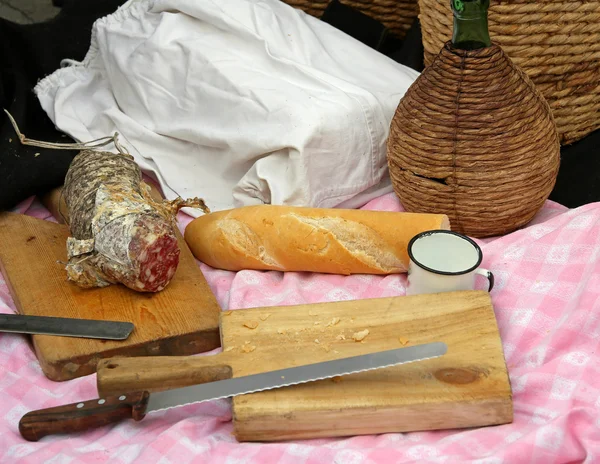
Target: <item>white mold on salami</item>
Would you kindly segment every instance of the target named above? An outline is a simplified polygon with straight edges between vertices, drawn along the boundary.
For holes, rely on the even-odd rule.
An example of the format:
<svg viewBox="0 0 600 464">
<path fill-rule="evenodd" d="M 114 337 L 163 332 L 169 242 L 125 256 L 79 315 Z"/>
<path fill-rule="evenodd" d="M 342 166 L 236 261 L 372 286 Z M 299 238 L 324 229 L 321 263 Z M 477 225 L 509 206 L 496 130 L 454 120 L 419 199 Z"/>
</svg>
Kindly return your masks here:
<svg viewBox="0 0 600 464">
<path fill-rule="evenodd" d="M 94 250 L 95 243 L 95 239 L 79 240 L 75 239 L 72 237 L 67 237 L 67 255 L 69 259 L 73 257 L 80 256 L 85 254 L 90 253 Z"/>
<path fill-rule="evenodd" d="M 75 157 L 66 176 L 64 189 L 65 201 L 69 211 L 71 237 L 67 240 L 67 250 L 69 261 L 66 267 L 68 280 L 84 288 L 99 287 L 120 283 L 134 290 L 142 292 L 155 292 L 163 290 L 174 276 L 179 262 L 180 251 L 176 233 L 175 214 L 183 206 L 197 207 L 209 212 L 201 199 L 155 202 L 150 195 L 148 186 L 142 182 L 140 169 L 130 155 L 84 150 Z"/>
<path fill-rule="evenodd" d="M 71 163 L 65 178 L 63 193 L 68 212 L 68 219 L 63 216 L 69 227 L 71 234 L 66 243 L 68 259 L 66 269 L 67 279 L 84 288 L 99 287 L 120 283 L 134 290 L 144 292 L 155 292 L 163 290 L 172 279 L 178 266 L 180 250 L 176 234 L 176 214 L 181 207 L 200 208 L 206 213 L 210 212 L 203 201 L 198 198 L 158 202 L 152 198 L 150 187 L 142 181 L 141 170 L 134 160 L 118 142 L 118 134 L 83 143 L 56 143 L 42 142 L 26 138 L 20 131 L 15 119 L 5 110 L 22 144 L 48 148 L 73 149 L 81 150 Z M 114 143 L 119 154 L 92 149 Z"/>
<path fill-rule="evenodd" d="M 116 282 L 111 281 L 98 270 L 95 264 L 96 257 L 91 254 L 86 257 L 79 260 L 72 260 L 66 265 L 66 269 L 68 280 L 75 282 L 79 286 L 83 288 L 101 287 L 105 287 Z"/>
</svg>

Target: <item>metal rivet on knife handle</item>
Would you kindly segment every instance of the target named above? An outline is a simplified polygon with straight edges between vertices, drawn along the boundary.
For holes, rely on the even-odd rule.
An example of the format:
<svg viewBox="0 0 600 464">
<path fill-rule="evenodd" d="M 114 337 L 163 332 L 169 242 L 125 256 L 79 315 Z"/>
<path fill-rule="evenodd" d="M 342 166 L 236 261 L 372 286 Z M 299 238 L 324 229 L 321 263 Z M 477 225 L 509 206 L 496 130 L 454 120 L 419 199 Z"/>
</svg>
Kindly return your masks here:
<svg viewBox="0 0 600 464">
<path fill-rule="evenodd" d="M 149 393 L 144 391 L 130 394 L 125 397 L 109 397 L 98 400 L 98 399 L 29 412 L 22 417 L 19 424 L 19 430 L 22 437 L 29 441 L 37 441 L 47 435 L 79 432 L 117 422 L 128 418 L 132 418 L 137 421 L 141 420 L 145 415 L 149 397 Z"/>
</svg>

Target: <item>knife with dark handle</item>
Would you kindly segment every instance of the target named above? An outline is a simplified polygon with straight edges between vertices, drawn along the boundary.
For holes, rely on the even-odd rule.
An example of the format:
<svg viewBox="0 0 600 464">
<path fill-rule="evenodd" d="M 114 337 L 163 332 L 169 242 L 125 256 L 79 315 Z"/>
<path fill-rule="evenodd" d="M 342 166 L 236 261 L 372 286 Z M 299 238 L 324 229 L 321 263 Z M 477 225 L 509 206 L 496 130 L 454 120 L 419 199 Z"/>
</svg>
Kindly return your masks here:
<svg viewBox="0 0 600 464">
<path fill-rule="evenodd" d="M 95 320 L 56 317 L 38 316 L 29 316 L 9 314 L 0 314 L 0 332 L 53 335 L 62 336 L 116 340 L 123 340 L 127 339 L 133 330 L 134 324 L 130 322 Z"/>
<path fill-rule="evenodd" d="M 29 441 L 37 441 L 48 435 L 81 432 L 121 421 L 126 419 L 141 420 L 149 413 L 201 402 L 247 394 L 346 375 L 431 359 L 444 355 L 447 351 L 447 345 L 441 341 L 408 347 L 400 348 L 299 366 L 194 385 L 158 392 L 151 393 L 143 389 L 136 392 L 125 392 L 121 394 L 29 412 L 22 417 L 19 423 L 19 430 L 22 437 Z"/>
</svg>

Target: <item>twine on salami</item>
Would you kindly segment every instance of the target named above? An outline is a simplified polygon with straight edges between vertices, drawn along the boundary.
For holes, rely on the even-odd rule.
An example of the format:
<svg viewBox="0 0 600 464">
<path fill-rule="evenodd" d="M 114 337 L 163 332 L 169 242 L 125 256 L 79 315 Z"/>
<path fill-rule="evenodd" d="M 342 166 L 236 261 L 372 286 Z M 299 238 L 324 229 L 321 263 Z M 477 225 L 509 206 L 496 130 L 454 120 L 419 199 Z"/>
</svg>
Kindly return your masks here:
<svg viewBox="0 0 600 464">
<path fill-rule="evenodd" d="M 205 214 L 210 212 L 203 200 L 199 198 L 156 201 L 151 196 L 150 186 L 143 181 L 141 170 L 129 152 L 118 141 L 118 133 L 84 143 L 55 143 L 32 140 L 21 133 L 13 117 L 5 110 L 22 144 L 55 149 L 69 149 L 80 150 L 69 166 L 61 195 L 68 209 L 68 217 L 60 211 L 71 232 L 66 244 L 68 261 L 65 265 L 67 279 L 83 288 L 103 287 L 120 283 L 138 292 L 157 292 L 163 290 L 170 282 L 175 274 L 179 261 L 180 250 L 177 235 L 176 215 L 181 208 L 186 207 L 201 209 Z M 118 153 L 95 150 L 113 143 Z"/>
<path fill-rule="evenodd" d="M 20 130 L 12 115 L 5 109 L 4 109 L 22 145 L 26 145 L 35 146 L 43 148 L 68 149 L 77 149 L 81 150 L 93 148 L 98 148 L 113 143 L 119 152 L 123 154 L 129 154 L 124 147 L 121 146 L 118 141 L 118 131 L 112 136 L 107 136 L 83 143 L 59 143 L 39 141 L 27 138 Z"/>
</svg>

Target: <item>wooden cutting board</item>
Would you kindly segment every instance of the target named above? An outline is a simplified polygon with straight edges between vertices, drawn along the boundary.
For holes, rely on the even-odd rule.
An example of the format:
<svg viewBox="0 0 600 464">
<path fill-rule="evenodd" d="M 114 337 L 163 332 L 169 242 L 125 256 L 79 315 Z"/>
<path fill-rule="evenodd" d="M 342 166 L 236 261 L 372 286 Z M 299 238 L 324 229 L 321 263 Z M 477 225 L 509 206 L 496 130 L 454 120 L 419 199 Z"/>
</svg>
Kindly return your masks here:
<svg viewBox="0 0 600 464">
<path fill-rule="evenodd" d="M 442 294 L 373 299 L 281 307 L 258 308 L 224 312 L 220 321 L 223 352 L 209 356 L 144 358 L 143 362 L 114 358 L 100 362 L 97 375 L 99 394 L 105 396 L 146 389 L 152 391 L 240 376 L 399 347 L 439 341 L 447 343 L 447 354 L 438 358 L 348 376 L 235 397 L 233 401 L 233 420 L 235 435 L 239 441 L 270 441 L 484 426 L 512 422 L 513 416 L 511 388 L 490 295 L 482 291 L 462 291 Z M 360 343 L 354 340 L 353 335 L 368 329 L 368 334 Z"/>
<path fill-rule="evenodd" d="M 218 320 L 220 308 L 186 243 L 179 233 L 181 253 L 180 263 L 173 279 L 166 289 L 156 294 L 144 294 L 133 291 L 121 285 L 113 285 L 99 289 L 81 289 L 66 280 L 64 266 L 56 261 L 66 261 L 66 239 L 69 234 L 67 226 L 13 213 L 1 213 L 0 218 L 0 269 L 6 281 L 18 312 L 25 315 L 52 316 L 134 322 L 134 330 L 127 340 L 117 341 L 38 335 L 32 335 L 34 349 L 44 374 L 52 380 L 62 381 L 95 373 L 98 359 L 115 356 L 189 355 L 211 350 L 220 346 Z"/>
</svg>

